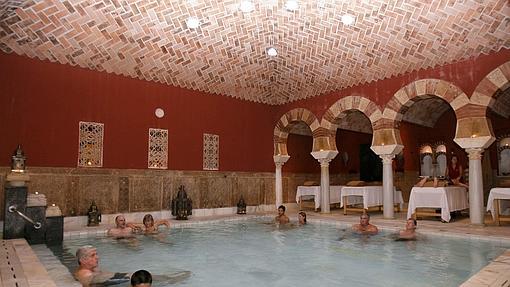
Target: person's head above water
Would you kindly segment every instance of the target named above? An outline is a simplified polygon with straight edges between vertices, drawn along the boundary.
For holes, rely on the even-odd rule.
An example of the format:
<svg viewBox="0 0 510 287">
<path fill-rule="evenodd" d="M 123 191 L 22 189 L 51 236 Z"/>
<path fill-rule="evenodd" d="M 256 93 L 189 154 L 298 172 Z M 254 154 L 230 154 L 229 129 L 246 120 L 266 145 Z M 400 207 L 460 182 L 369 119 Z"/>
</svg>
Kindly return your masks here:
<svg viewBox="0 0 510 287">
<path fill-rule="evenodd" d="M 367 226 L 369 225 L 370 215 L 367 213 L 362 213 L 360 216 L 360 225 L 363 226 Z"/>
<path fill-rule="evenodd" d="M 278 214 L 280 215 L 284 215 L 286 209 L 284 205 L 280 205 L 278 208 Z"/>
<path fill-rule="evenodd" d="M 152 277 L 150 273 L 148 271 L 144 270 L 137 270 L 131 277 L 131 286 L 136 287 L 147 287 L 151 286 L 152 282 Z"/>
<path fill-rule="evenodd" d="M 124 216 L 122 215 L 118 215 L 115 219 L 115 221 L 117 228 L 125 228 L 126 226 L 126 220 Z"/>
<path fill-rule="evenodd" d="M 306 224 L 307 220 L 306 219 L 306 213 L 302 211 L 298 213 L 299 223 L 304 224 Z"/>
<path fill-rule="evenodd" d="M 143 224 L 146 226 L 150 226 L 154 225 L 154 220 L 151 214 L 146 214 L 143 219 Z"/>
<path fill-rule="evenodd" d="M 98 257 L 96 248 L 90 245 L 86 245 L 79 248 L 76 252 L 76 257 L 80 266 L 87 269 L 91 269 L 91 270 L 97 267 L 98 266 L 99 256 Z"/>
<path fill-rule="evenodd" d="M 408 220 L 407 218 L 406 225 L 406 230 L 415 230 L 417 227 L 417 223 L 416 219 L 410 218 Z"/>
</svg>

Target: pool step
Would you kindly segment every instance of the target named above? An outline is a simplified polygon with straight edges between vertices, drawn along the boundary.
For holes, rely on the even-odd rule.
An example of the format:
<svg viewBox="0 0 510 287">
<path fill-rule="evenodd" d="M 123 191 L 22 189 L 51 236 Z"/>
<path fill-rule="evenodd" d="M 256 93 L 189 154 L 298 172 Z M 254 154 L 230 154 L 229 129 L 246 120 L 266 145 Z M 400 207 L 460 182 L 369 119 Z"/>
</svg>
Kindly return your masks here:
<svg viewBox="0 0 510 287">
<path fill-rule="evenodd" d="M 10 240 L 0 240 L 0 286 L 7 287 L 57 287 L 53 281 L 48 275 L 46 270 L 37 257 L 25 239 L 14 239 Z"/>
</svg>

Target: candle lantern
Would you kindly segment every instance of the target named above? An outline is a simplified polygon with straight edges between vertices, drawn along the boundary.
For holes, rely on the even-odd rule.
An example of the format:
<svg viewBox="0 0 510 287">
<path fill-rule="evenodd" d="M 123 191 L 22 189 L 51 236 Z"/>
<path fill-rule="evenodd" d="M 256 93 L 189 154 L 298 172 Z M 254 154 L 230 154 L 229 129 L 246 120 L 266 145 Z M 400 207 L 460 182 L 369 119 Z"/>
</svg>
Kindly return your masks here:
<svg viewBox="0 0 510 287">
<path fill-rule="evenodd" d="M 88 215 L 88 221 L 87 226 L 98 226 L 101 221 L 101 214 L 95 202 L 96 201 L 92 201 L 90 208 L 89 206 Z"/>
<path fill-rule="evenodd" d="M 241 197 L 238 203 L 237 204 L 237 214 L 246 214 L 246 204 L 243 197 L 241 195 Z"/>
<path fill-rule="evenodd" d="M 21 150 L 21 145 L 18 145 L 18 146 L 12 157 L 11 166 L 11 171 L 13 172 L 17 172 L 21 173 L 25 172 L 25 164 L 26 158 L 22 149 Z"/>
<path fill-rule="evenodd" d="M 184 188 L 185 187 L 181 185 L 178 190 L 177 196 L 171 201 L 171 214 L 176 217 L 177 220 L 187 220 L 187 216 L 192 215 L 192 199 L 188 198 Z"/>
</svg>

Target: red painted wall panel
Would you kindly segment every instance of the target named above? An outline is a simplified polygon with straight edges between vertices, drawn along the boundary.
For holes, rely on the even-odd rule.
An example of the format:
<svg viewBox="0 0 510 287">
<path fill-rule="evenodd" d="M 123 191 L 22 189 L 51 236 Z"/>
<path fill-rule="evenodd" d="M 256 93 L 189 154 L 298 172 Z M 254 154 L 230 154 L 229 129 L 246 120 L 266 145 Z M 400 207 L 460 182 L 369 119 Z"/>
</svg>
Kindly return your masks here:
<svg viewBox="0 0 510 287">
<path fill-rule="evenodd" d="M 0 166 L 10 165 L 10 157 L 18 143 L 22 144 L 28 158 L 28 165 L 39 166 L 75 167 L 77 163 L 78 139 L 78 121 L 92 121 L 105 123 L 104 152 L 104 168 L 147 168 L 148 128 L 164 128 L 169 130 L 169 169 L 182 170 L 202 170 L 202 133 L 211 133 L 220 135 L 220 170 L 253 171 L 274 171 L 272 137 L 275 119 L 271 106 L 253 103 L 222 96 L 208 94 L 130 78 L 0 53 L 0 66 L 2 70 L 0 78 Z M 153 115 L 156 107 L 164 108 L 165 118 L 158 119 Z"/>
</svg>

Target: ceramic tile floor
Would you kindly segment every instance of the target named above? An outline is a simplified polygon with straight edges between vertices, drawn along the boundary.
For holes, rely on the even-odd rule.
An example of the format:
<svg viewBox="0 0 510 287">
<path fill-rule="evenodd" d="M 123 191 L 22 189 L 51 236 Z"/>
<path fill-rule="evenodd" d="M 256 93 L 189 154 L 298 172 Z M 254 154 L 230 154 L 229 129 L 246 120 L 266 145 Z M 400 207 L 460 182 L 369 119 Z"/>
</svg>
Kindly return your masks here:
<svg viewBox="0 0 510 287">
<path fill-rule="evenodd" d="M 438 219 L 430 218 L 418 221 L 418 232 L 434 235 L 457 237 L 468 237 L 474 240 L 490 240 L 503 243 L 510 244 L 510 224 L 506 223 L 501 226 L 495 226 L 490 217 L 486 217 L 486 226 L 472 226 L 465 214 L 461 218 L 448 223 L 441 223 Z M 15 252 L 19 251 L 23 269 L 27 264 L 28 270 L 37 269 L 36 275 L 44 273 L 60 284 L 50 283 L 42 285 L 35 279 L 31 280 L 27 279 L 27 285 L 18 286 L 77 286 L 70 273 L 65 268 L 45 246 L 39 245 L 29 247 L 25 240 L 16 240 L 16 244 L 20 246 Z M 499 257 L 462 285 L 467 287 L 482 286 L 491 286 L 510 287 L 510 250 L 509 250 Z M 342 210 L 335 209 L 329 214 L 323 214 L 312 211 L 306 211 L 311 224 L 332 224 L 347 226 L 359 222 L 359 213 L 344 215 Z M 246 220 L 254 216 L 222 215 L 206 217 L 196 217 L 186 221 L 170 220 L 173 227 L 185 227 L 197 224 L 208 224 L 214 221 Z M 371 222 L 383 230 L 390 231 L 396 231 L 404 227 L 406 212 L 395 213 L 395 219 L 384 219 L 381 213 L 371 213 Z M 65 238 L 104 235 L 109 225 L 101 225 L 97 227 L 91 227 L 69 226 L 64 234 Z M 297 222 L 296 209 L 291 208 L 287 213 L 293 222 Z M 274 216 L 274 213 L 258 213 L 257 216 Z M 0 281 L 0 286 L 15 286 L 6 284 L 8 282 Z M 4 270 L 4 260 L 2 260 L 0 272 Z M 19 274 L 28 274 L 25 269 Z M 25 242 L 26 248 L 19 242 Z M 34 251 L 40 258 L 35 257 Z"/>
</svg>

